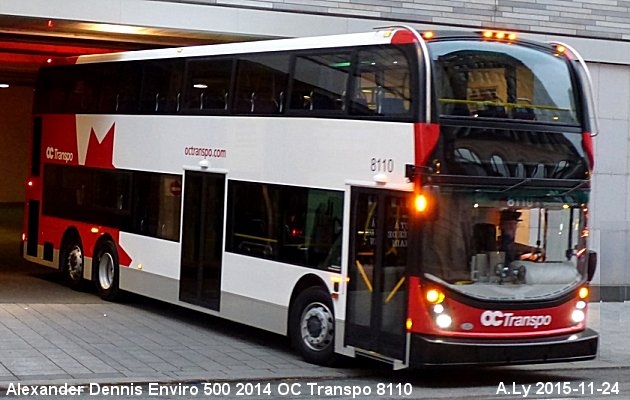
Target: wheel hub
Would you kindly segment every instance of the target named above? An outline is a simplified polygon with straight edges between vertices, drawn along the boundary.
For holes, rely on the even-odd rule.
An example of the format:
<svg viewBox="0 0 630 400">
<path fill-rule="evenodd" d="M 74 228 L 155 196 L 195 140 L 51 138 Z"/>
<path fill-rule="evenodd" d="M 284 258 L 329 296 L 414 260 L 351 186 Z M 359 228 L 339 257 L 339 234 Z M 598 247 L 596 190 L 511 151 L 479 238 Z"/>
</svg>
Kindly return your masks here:
<svg viewBox="0 0 630 400">
<path fill-rule="evenodd" d="M 81 249 L 78 246 L 73 247 L 68 256 L 67 262 L 68 272 L 70 276 L 73 280 L 78 280 L 82 278 L 83 268 L 83 261 Z"/>
<path fill-rule="evenodd" d="M 322 304 L 314 304 L 303 313 L 301 325 L 302 337 L 306 345 L 313 350 L 320 351 L 327 347 L 333 341 L 333 327 L 332 314 L 328 308 Z"/>
<path fill-rule="evenodd" d="M 102 289 L 107 290 L 112 286 L 114 278 L 114 264 L 112 256 L 108 253 L 106 253 L 101 256 L 99 263 L 98 271 L 99 275 L 99 283 Z"/>
</svg>

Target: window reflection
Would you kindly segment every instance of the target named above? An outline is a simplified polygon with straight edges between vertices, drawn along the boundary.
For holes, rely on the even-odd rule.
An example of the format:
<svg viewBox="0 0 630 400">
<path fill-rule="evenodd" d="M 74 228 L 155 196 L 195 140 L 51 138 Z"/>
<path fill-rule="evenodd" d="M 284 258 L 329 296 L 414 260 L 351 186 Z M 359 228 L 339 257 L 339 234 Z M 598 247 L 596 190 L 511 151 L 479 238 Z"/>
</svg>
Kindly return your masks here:
<svg viewBox="0 0 630 400">
<path fill-rule="evenodd" d="M 228 251 L 255 257 L 266 258 L 293 264 L 335 270 L 341 266 L 341 228 L 343 201 L 343 192 L 307 188 L 246 182 L 230 181 L 229 185 L 228 214 L 228 234 L 226 247 Z"/>
<path fill-rule="evenodd" d="M 588 177 L 588 164 L 581 143 L 581 133 L 533 131 L 445 126 L 442 127 L 444 146 L 436 151 L 435 158 L 442 166 L 442 173 L 454 175 L 477 176 L 559 179 L 583 179 Z"/>
<path fill-rule="evenodd" d="M 541 57 L 541 52 L 527 47 L 511 44 L 464 41 L 455 41 L 433 42 L 429 44 L 435 67 L 435 80 L 438 93 L 441 115 L 464 116 L 487 118 L 506 118 L 577 125 L 578 120 L 571 78 L 566 61 L 549 53 L 548 57 Z"/>
</svg>

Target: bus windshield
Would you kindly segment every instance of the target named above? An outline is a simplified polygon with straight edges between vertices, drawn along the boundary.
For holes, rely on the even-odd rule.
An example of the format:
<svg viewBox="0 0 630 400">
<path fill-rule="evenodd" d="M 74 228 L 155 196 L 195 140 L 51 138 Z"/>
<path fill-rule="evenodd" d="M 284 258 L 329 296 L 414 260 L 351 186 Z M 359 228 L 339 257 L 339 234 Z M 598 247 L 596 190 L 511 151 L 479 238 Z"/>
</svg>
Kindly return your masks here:
<svg viewBox="0 0 630 400">
<path fill-rule="evenodd" d="M 453 290 L 481 300 L 537 301 L 560 295 L 574 289 L 584 281 L 586 272 L 585 258 L 587 231 L 586 222 L 585 192 L 576 191 L 572 196 L 537 196 L 533 192 L 486 193 L 479 191 L 462 193 L 454 190 L 443 192 L 439 198 L 440 210 L 438 218 L 424 224 L 422 228 L 422 267 L 427 278 L 446 284 Z"/>
<path fill-rule="evenodd" d="M 436 88 L 439 111 L 441 116 L 463 116 L 485 118 L 506 118 L 571 125 L 579 125 L 579 120 L 577 113 L 575 95 L 567 62 L 564 57 L 557 57 L 552 53 L 544 53 L 537 49 L 513 44 L 492 42 L 480 42 L 464 40 L 430 42 L 429 47 L 435 71 L 434 82 Z"/>
</svg>

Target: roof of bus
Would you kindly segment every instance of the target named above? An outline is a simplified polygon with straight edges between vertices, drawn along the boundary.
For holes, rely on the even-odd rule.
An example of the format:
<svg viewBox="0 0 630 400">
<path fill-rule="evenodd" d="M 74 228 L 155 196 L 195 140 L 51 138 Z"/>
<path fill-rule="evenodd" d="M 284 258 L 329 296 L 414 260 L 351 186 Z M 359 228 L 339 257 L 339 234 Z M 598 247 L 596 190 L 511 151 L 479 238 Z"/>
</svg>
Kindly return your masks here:
<svg viewBox="0 0 630 400">
<path fill-rule="evenodd" d="M 392 42 L 396 32 L 401 31 L 415 35 L 416 33 L 404 28 L 385 28 L 369 32 L 323 36 L 266 40 L 221 44 L 207 45 L 173 48 L 147 50 L 79 56 L 76 60 L 77 64 L 102 62 L 125 61 L 164 58 L 171 58 L 251 53 L 323 48 L 346 47 L 350 46 L 388 44 Z"/>
</svg>

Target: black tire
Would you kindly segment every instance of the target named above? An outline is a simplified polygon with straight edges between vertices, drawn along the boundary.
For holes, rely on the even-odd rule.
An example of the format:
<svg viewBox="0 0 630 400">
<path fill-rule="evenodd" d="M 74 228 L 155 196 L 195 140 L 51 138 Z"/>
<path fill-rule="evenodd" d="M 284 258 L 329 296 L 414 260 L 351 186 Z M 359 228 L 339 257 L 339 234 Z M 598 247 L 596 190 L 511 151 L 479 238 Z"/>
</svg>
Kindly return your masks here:
<svg viewBox="0 0 630 400">
<path fill-rule="evenodd" d="M 318 365 L 329 366 L 335 364 L 339 357 L 334 352 L 335 322 L 334 311 L 330 295 L 326 289 L 315 285 L 303 291 L 296 297 L 292 306 L 289 321 L 289 333 L 292 345 L 306 361 Z"/>
<path fill-rule="evenodd" d="M 69 234 L 63 241 L 59 259 L 61 273 L 68 286 L 75 290 L 83 290 L 85 287 L 85 282 L 83 278 L 84 266 L 84 256 L 82 244 L 80 238 L 75 234 Z"/>
<path fill-rule="evenodd" d="M 108 301 L 114 301 L 120 297 L 119 282 L 119 262 L 116 245 L 112 242 L 108 240 L 98 244 L 93 259 L 93 269 L 98 293 L 101 298 Z"/>
</svg>

